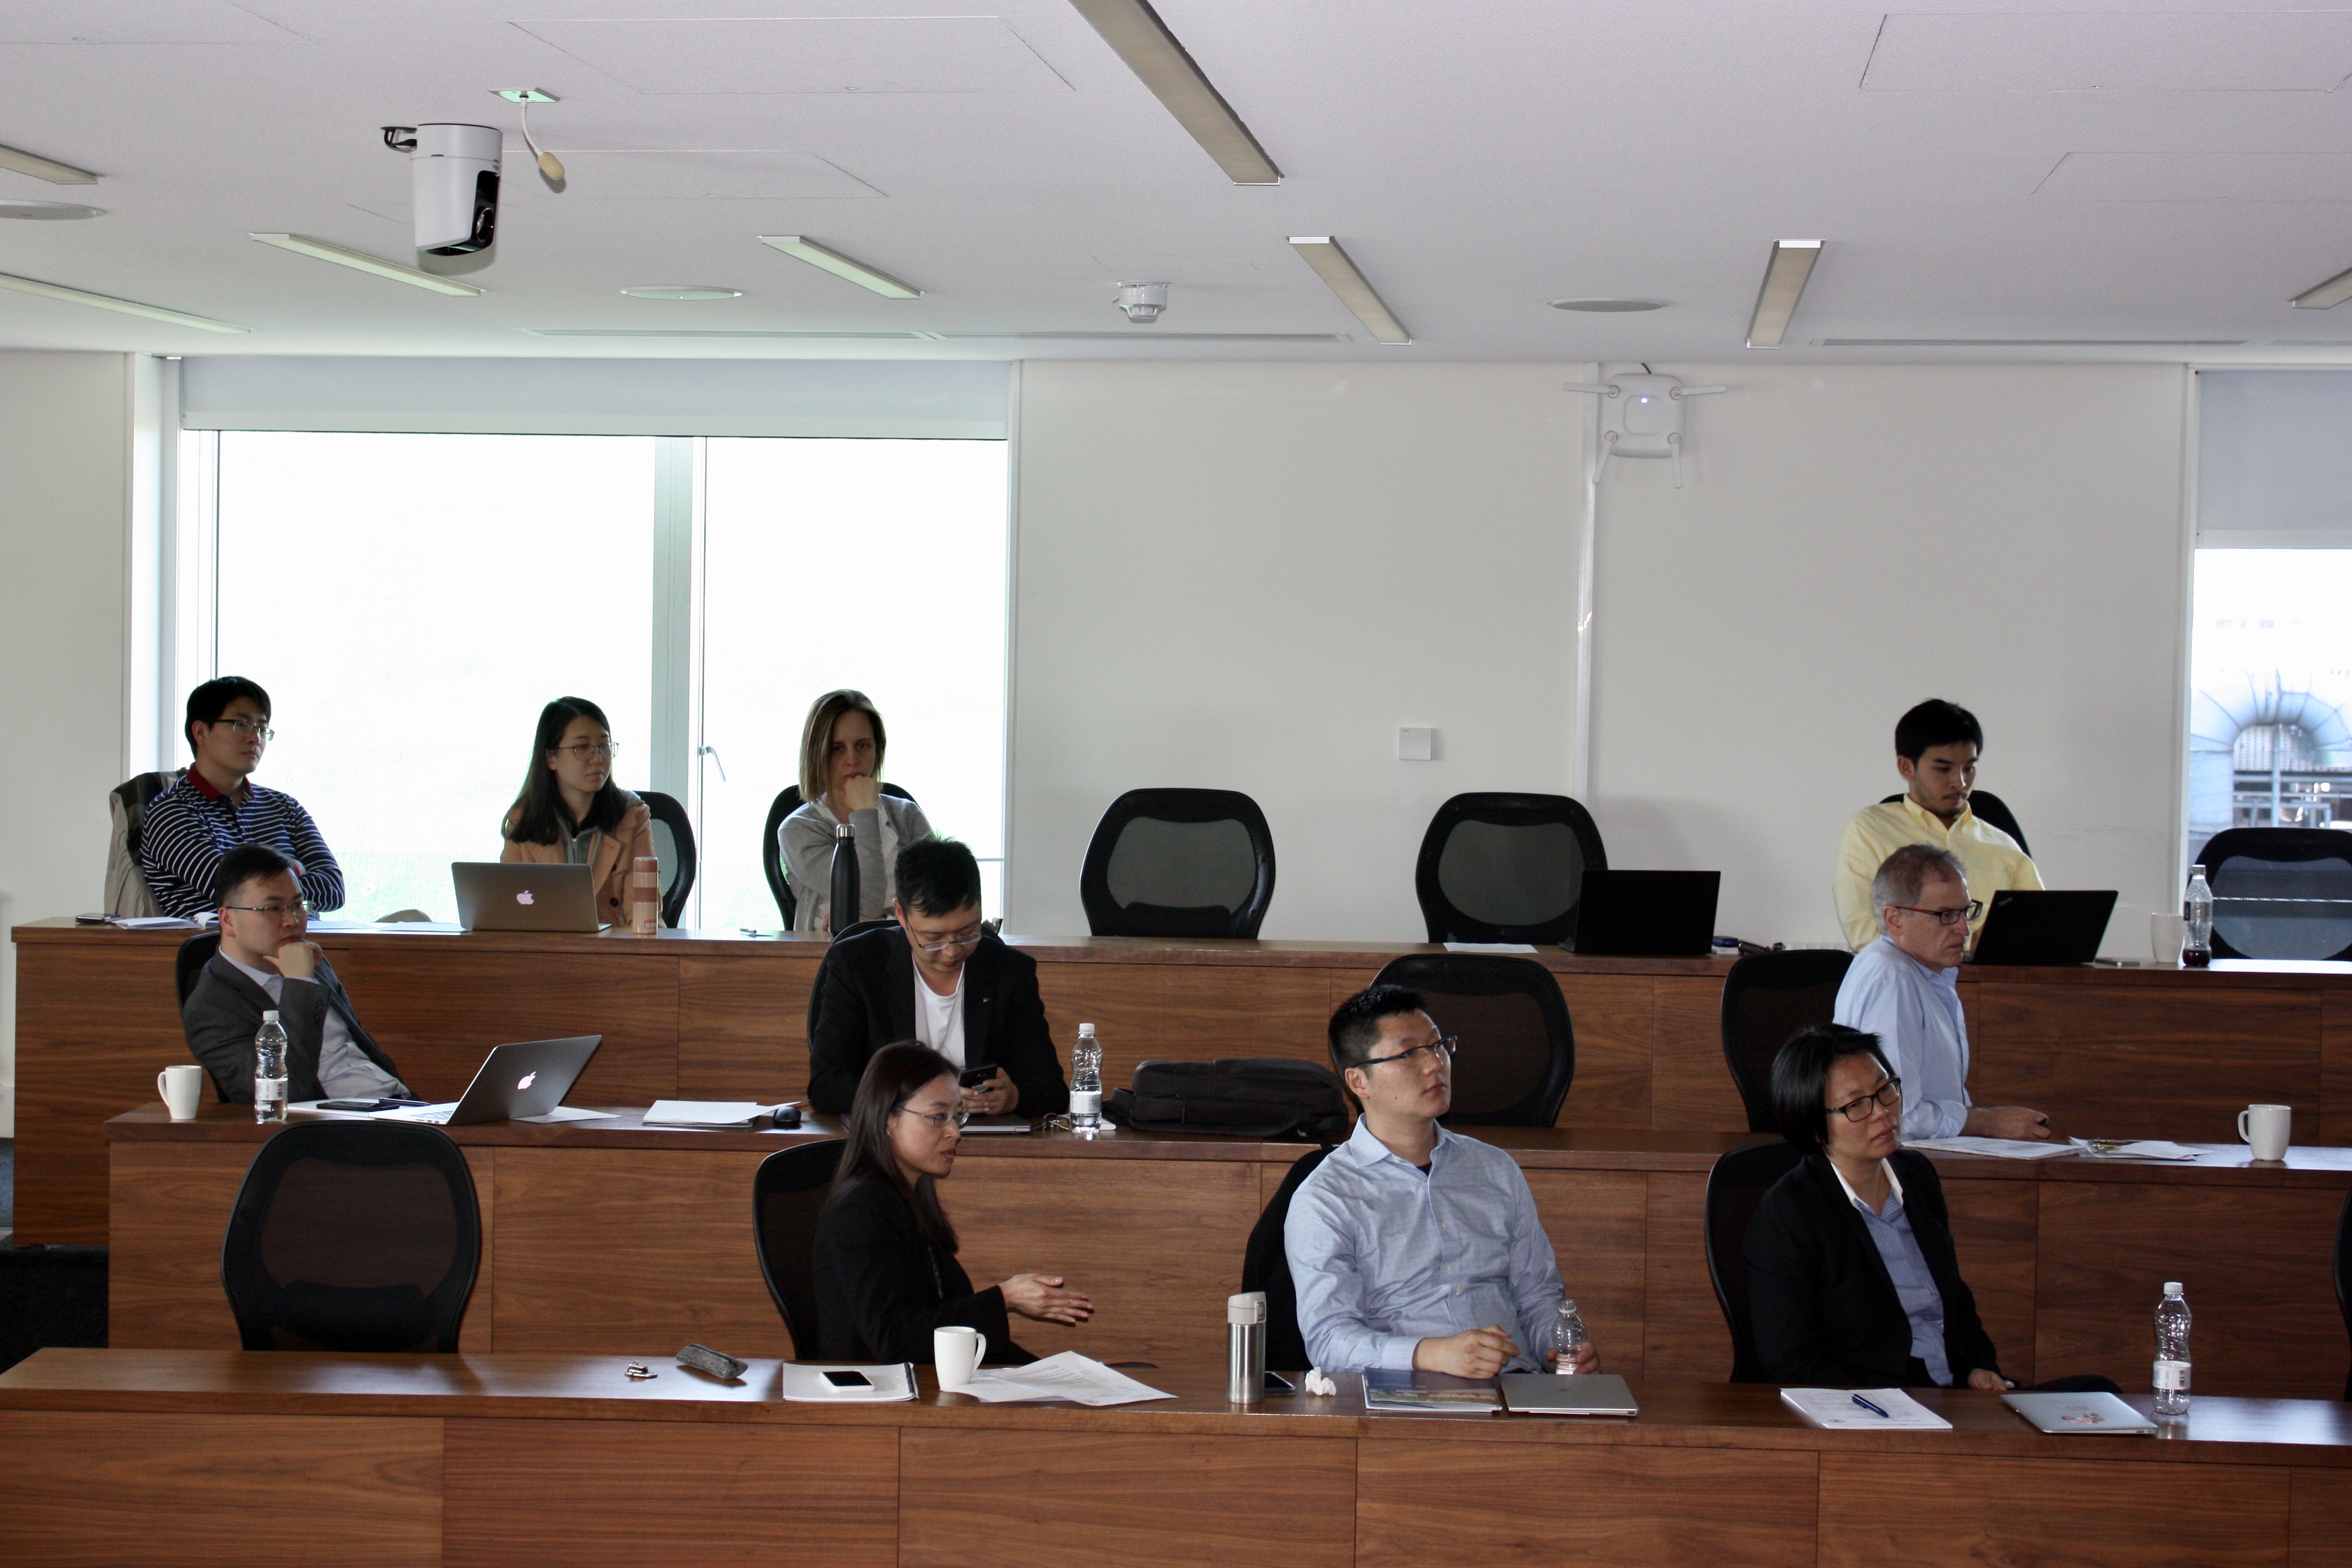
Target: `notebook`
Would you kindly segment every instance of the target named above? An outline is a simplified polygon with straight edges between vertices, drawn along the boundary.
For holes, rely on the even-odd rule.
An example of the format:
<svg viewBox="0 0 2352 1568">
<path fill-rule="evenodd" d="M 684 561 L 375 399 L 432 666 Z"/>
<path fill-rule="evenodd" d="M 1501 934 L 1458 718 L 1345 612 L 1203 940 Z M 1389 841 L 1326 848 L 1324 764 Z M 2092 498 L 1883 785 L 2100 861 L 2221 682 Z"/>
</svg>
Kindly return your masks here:
<svg viewBox="0 0 2352 1568">
<path fill-rule="evenodd" d="M 1781 1401 L 1811 1426 L 1831 1430 L 1951 1430 L 1950 1423 L 1926 1408 L 1899 1388 L 1884 1388 L 1864 1390 L 1784 1387 L 1781 1391 Z"/>
<path fill-rule="evenodd" d="M 1505 1373 L 1496 1380 L 1504 1410 L 1516 1415 L 1633 1416 L 1639 1408 L 1623 1377 L 1616 1374 L 1590 1374 L 1563 1376 L 1549 1373 Z"/>
<path fill-rule="evenodd" d="M 910 1363 L 850 1364 L 824 1365 L 785 1362 L 780 1368 L 780 1394 L 786 1401 L 845 1403 L 908 1401 L 914 1399 L 917 1392 L 913 1368 Z"/>
<path fill-rule="evenodd" d="M 1467 1379 L 1437 1373 L 1370 1369 L 1363 1373 L 1366 1408 L 1370 1412 L 1454 1413 L 1492 1413 L 1502 1407 L 1493 1379 Z"/>
<path fill-rule="evenodd" d="M 2002 1402 L 2042 1433 L 2055 1435 L 2155 1435 L 2158 1429 L 2156 1422 L 2111 1394 L 2017 1393 L 2003 1395 Z"/>
</svg>

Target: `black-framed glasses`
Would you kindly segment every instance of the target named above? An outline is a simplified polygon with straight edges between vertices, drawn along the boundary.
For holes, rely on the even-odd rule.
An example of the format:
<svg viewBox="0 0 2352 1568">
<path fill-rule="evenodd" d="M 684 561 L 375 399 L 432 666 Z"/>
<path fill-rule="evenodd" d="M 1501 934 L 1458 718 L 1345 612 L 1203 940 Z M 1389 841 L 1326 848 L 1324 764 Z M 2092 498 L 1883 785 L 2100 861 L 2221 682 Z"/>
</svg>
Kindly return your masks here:
<svg viewBox="0 0 2352 1568">
<path fill-rule="evenodd" d="M 1965 907 L 1940 909 L 1927 909 L 1912 906 L 1888 906 L 1888 908 L 1929 915 L 1935 918 L 1939 926 L 1949 927 L 1964 920 L 1972 922 L 1981 914 L 1985 907 L 1982 901 L 1971 900 Z"/>
<path fill-rule="evenodd" d="M 229 728 L 241 736 L 257 737 L 265 742 L 274 740 L 274 730 L 269 728 L 267 721 L 256 721 L 239 718 L 225 718 L 213 722 L 220 726 Z"/>
<path fill-rule="evenodd" d="M 940 953 L 963 949 L 975 948 L 986 935 L 984 929 L 976 929 L 966 934 L 957 934 L 929 942 L 915 942 L 914 946 L 927 953 Z"/>
<path fill-rule="evenodd" d="M 959 1109 L 943 1112 L 924 1112 L 903 1107 L 893 1114 L 903 1114 L 930 1122 L 935 1131 L 943 1131 L 950 1124 L 959 1129 L 967 1124 L 972 1115 L 969 1110 Z"/>
<path fill-rule="evenodd" d="M 1424 1057 L 1442 1063 L 1450 1059 L 1459 1047 L 1458 1037 L 1445 1037 L 1437 1040 L 1409 1048 L 1393 1056 L 1370 1058 L 1357 1065 L 1365 1068 L 1393 1062 L 1412 1062 L 1417 1066 Z"/>
<path fill-rule="evenodd" d="M 307 920 L 315 911 L 307 901 L 291 904 L 271 903 L 257 906 L 222 906 L 236 912 L 249 912 L 277 920 L 282 920 L 293 915 Z"/>
<path fill-rule="evenodd" d="M 1850 1121 L 1860 1122 L 1868 1119 L 1874 1108 L 1882 1108 L 1891 1111 L 1899 1107 L 1902 1100 L 1902 1080 L 1897 1077 L 1889 1077 L 1877 1090 L 1831 1109 L 1842 1114 Z"/>
<path fill-rule="evenodd" d="M 618 742 L 583 742 L 550 749 L 570 754 L 577 761 L 600 760 L 610 761 L 620 748 Z"/>
</svg>

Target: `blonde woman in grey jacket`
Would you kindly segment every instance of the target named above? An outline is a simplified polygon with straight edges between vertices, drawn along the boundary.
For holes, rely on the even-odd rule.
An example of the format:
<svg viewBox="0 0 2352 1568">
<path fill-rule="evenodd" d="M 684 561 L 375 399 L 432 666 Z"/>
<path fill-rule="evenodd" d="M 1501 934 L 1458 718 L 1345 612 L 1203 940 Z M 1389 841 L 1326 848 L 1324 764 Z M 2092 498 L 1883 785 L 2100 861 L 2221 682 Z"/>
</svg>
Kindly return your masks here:
<svg viewBox="0 0 2352 1568">
<path fill-rule="evenodd" d="M 887 735 L 881 715 L 865 693 L 847 688 L 824 694 L 811 707 L 803 731 L 800 766 L 801 805 L 779 826 L 779 850 L 795 902 L 794 931 L 827 933 L 888 913 L 898 853 L 902 847 L 934 837 L 929 823 L 913 801 L 879 793 Z M 858 854 L 860 909 L 836 920 L 830 907 L 830 878 L 836 826 L 845 820 L 852 826 Z"/>
</svg>

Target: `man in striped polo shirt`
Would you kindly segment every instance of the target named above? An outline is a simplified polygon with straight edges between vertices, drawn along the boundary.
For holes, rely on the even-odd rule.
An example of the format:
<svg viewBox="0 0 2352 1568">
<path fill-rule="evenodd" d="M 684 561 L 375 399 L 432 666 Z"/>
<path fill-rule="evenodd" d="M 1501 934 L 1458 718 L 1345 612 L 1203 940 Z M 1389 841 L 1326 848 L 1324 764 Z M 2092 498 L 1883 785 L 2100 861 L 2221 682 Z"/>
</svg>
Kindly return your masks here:
<svg viewBox="0 0 2352 1568">
<path fill-rule="evenodd" d="M 214 883 L 223 854 L 240 844 L 259 843 L 276 849 L 292 862 L 303 900 L 317 911 L 339 909 L 345 899 L 342 872 L 308 813 L 293 797 L 250 782 L 270 734 L 270 698 L 257 682 L 231 675 L 205 682 L 188 695 L 184 730 L 195 756 L 177 783 L 154 799 L 146 811 L 141 843 L 141 866 L 160 909 L 167 915 L 190 918 L 214 907 Z"/>
</svg>

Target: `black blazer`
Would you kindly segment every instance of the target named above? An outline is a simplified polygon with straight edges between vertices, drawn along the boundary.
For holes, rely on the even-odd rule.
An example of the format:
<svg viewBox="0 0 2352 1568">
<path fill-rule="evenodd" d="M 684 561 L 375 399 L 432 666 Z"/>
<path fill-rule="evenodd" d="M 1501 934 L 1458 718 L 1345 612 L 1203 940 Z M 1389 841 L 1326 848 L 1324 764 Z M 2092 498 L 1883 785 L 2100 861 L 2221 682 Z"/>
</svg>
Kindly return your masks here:
<svg viewBox="0 0 2352 1568">
<path fill-rule="evenodd" d="M 848 1113 L 866 1062 L 880 1047 L 914 1038 L 917 976 L 904 930 L 894 925 L 856 934 L 833 944 L 818 973 L 809 1008 L 810 1076 L 807 1099 L 816 1110 L 831 1114 Z M 962 983 L 965 1062 L 1000 1066 L 1019 1088 L 1016 1113 L 1034 1119 L 1066 1110 L 1069 1094 L 1038 992 L 1035 962 L 992 935 L 985 935 L 966 963 Z"/>
<path fill-rule="evenodd" d="M 288 1093 L 289 1100 L 310 1100 L 326 1097 L 318 1075 L 325 1019 L 331 1009 L 341 1016 L 355 1046 L 389 1076 L 398 1079 L 396 1066 L 361 1026 L 344 987 L 323 955 L 319 959 L 315 981 L 286 979 L 278 1002 L 217 952 L 204 967 L 183 1009 L 184 1028 L 192 1052 L 207 1069 L 224 1103 L 249 1103 L 253 1100 L 254 1042 L 265 1010 L 275 1007 L 288 1036 Z"/>
<path fill-rule="evenodd" d="M 932 1362 L 934 1329 L 953 1324 L 976 1329 L 986 1336 L 985 1360 L 993 1364 L 1024 1364 L 1037 1358 L 1011 1341 L 1007 1309 L 1000 1288 L 978 1293 L 953 1253 L 922 1239 L 912 1208 L 902 1193 L 878 1177 L 853 1176 L 837 1186 L 820 1213 L 813 1245 L 819 1357 L 856 1363 Z"/>
<path fill-rule="evenodd" d="M 1910 1354 L 1911 1326 L 1879 1250 L 1825 1156 L 1815 1154 L 1780 1179 L 1762 1198 L 1743 1246 L 1753 1333 L 1763 1378 L 1785 1384 L 1838 1387 L 1930 1385 L 1925 1363 Z M 1944 1195 L 1932 1162 L 1916 1151 L 1900 1150 L 1891 1157 L 1915 1237 L 1944 1302 L 1947 1355 L 1956 1384 L 1975 1369 L 1999 1370 L 1995 1348 L 1982 1327 L 1970 1291 L 1958 1271 Z"/>
</svg>

